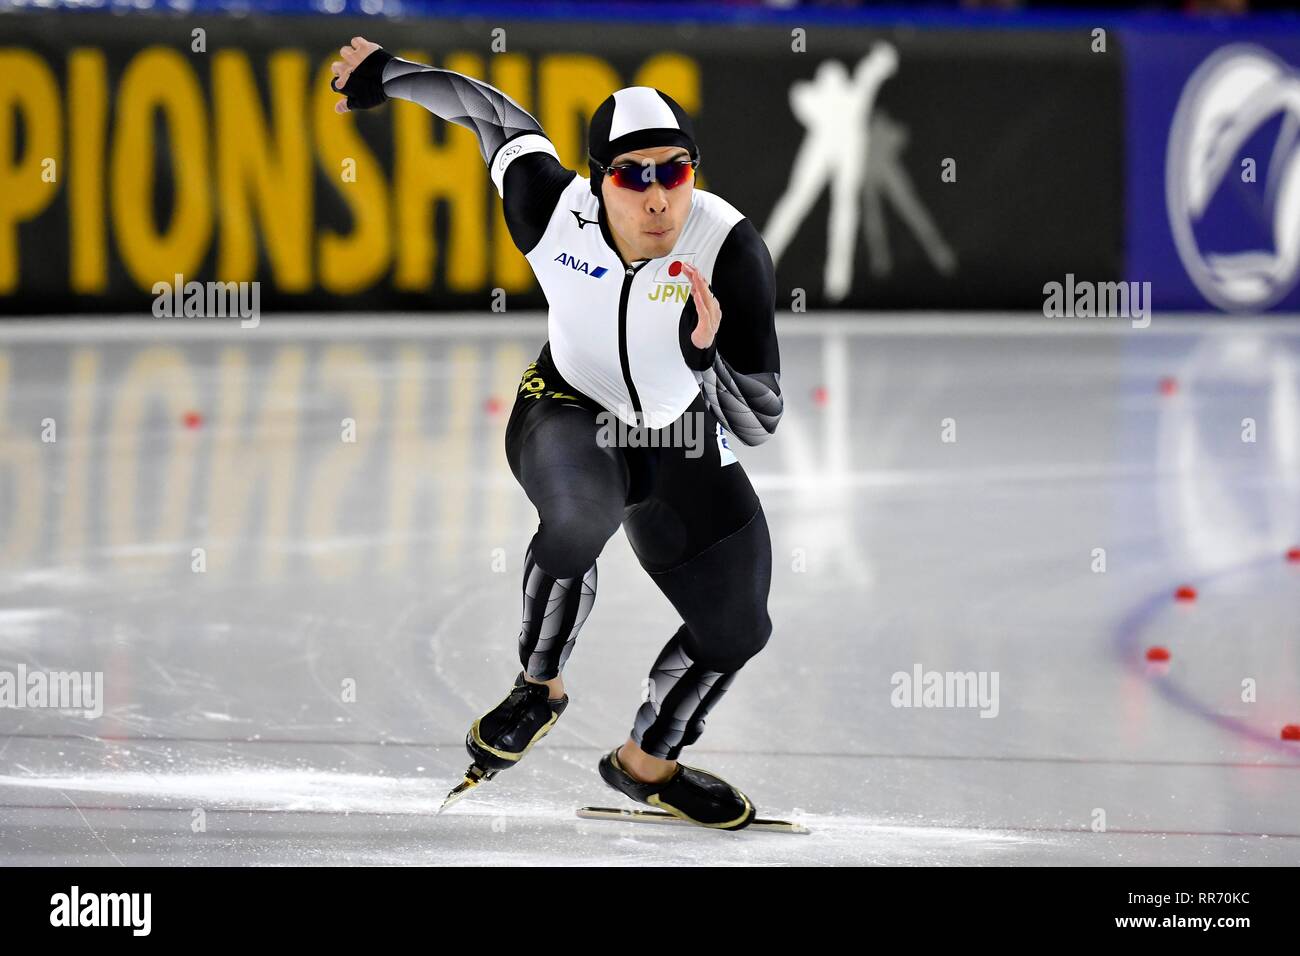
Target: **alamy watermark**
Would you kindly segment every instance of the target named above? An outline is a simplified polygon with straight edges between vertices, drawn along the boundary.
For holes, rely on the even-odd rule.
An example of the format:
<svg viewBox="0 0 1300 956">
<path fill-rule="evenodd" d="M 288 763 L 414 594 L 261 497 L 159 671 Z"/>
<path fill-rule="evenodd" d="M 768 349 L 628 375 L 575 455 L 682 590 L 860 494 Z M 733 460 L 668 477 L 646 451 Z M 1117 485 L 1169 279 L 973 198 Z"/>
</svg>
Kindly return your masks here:
<svg viewBox="0 0 1300 956">
<path fill-rule="evenodd" d="M 151 932 L 152 893 L 148 892 L 97 893 L 81 891 L 79 885 L 72 885 L 68 893 L 56 893 L 50 898 L 51 910 L 49 921 L 51 926 L 68 928 L 85 927 L 118 927 L 131 929 L 134 936 L 148 936 Z"/>
<path fill-rule="evenodd" d="M 681 415 L 670 424 L 661 428 L 654 428 L 644 424 L 644 412 L 636 412 L 620 404 L 619 415 L 609 411 L 602 411 L 597 414 L 597 444 L 601 447 L 679 447 L 687 449 L 685 454 L 686 458 L 698 458 L 703 454 L 705 435 L 710 434 L 705 414 L 701 412 L 689 412 Z M 629 424 L 624 416 L 632 418 L 637 424 Z"/>
<path fill-rule="evenodd" d="M 28 670 L 25 664 L 19 664 L 16 671 L 0 670 L 0 708 L 23 709 L 37 709 L 82 710 L 87 718 L 94 719 L 103 715 L 103 672 L 54 671 Z"/>
<path fill-rule="evenodd" d="M 200 282 L 192 280 L 186 283 L 181 274 L 175 274 L 173 282 L 162 281 L 154 283 L 151 290 L 155 296 L 152 309 L 153 315 L 159 318 L 205 317 L 240 317 L 242 328 L 256 328 L 260 322 L 260 282 Z"/>
<path fill-rule="evenodd" d="M 1066 273 L 1065 282 L 1048 282 L 1043 287 L 1044 300 L 1043 315 L 1048 318 L 1073 317 L 1087 318 L 1098 317 L 1131 318 L 1133 328 L 1147 328 L 1151 320 L 1151 282 L 1094 282 L 1086 280 L 1076 281 L 1073 273 Z"/>
<path fill-rule="evenodd" d="M 915 663 L 911 673 L 900 671 L 891 675 L 891 705 L 897 708 L 980 708 L 980 718 L 995 718 L 999 711 L 999 671 L 966 672 L 948 671 L 924 671 L 920 663 Z"/>
</svg>

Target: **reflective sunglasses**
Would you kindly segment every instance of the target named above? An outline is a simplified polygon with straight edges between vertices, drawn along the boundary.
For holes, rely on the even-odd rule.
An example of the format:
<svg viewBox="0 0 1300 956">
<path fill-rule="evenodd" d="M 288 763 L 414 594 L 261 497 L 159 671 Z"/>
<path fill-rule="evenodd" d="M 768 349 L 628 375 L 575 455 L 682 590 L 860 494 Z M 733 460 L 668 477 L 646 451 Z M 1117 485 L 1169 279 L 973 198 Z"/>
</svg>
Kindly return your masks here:
<svg viewBox="0 0 1300 956">
<path fill-rule="evenodd" d="M 664 163 L 628 163 L 611 166 L 596 165 L 617 186 L 641 192 L 649 188 L 651 182 L 658 182 L 667 189 L 672 189 L 684 183 L 699 164 L 699 158 L 691 160 L 685 159 L 674 160 Z"/>
</svg>

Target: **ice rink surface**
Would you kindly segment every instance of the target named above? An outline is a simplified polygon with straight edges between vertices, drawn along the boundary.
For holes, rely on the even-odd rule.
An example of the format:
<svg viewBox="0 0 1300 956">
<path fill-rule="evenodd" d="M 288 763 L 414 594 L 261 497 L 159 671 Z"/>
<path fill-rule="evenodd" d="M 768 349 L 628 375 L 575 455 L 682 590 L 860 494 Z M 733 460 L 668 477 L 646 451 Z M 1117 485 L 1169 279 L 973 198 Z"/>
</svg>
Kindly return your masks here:
<svg viewBox="0 0 1300 956">
<path fill-rule="evenodd" d="M 749 793 L 763 815 L 801 819 L 809 836 L 578 821 L 578 805 L 636 806 L 597 777 L 598 757 L 627 738 L 650 664 L 679 622 L 618 533 L 601 556 L 598 598 L 565 671 L 572 706 L 526 760 L 438 816 L 433 812 L 466 768 L 465 729 L 506 694 L 516 673 L 522 555 L 537 519 L 504 462 L 503 431 L 519 376 L 546 338 L 541 318 L 406 320 L 368 316 L 191 323 L 84 321 L 0 325 L 0 670 L 102 672 L 102 715 L 37 707 L 0 708 L 0 865 L 95 864 L 1300 864 L 1300 742 L 1281 739 L 1284 725 L 1300 723 L 1300 564 L 1286 557 L 1300 542 L 1300 321 L 1156 317 L 1148 330 L 1121 320 L 1046 320 L 1001 316 L 785 317 L 779 322 L 786 415 L 770 443 L 735 449 L 765 504 L 774 546 L 770 644 L 741 672 L 683 762 L 717 771 Z M 976 675 L 997 693 L 977 706 L 897 707 L 899 677 L 921 671 Z M 1147 662 L 1150 647 L 1167 649 L 1168 663 Z"/>
</svg>

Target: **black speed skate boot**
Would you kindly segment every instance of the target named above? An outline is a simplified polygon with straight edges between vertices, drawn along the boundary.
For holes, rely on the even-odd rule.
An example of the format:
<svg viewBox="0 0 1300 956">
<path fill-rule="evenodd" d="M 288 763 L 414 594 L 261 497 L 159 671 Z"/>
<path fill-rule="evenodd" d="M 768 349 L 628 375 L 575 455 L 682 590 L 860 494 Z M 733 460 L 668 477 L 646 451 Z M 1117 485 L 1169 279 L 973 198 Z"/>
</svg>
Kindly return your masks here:
<svg viewBox="0 0 1300 956">
<path fill-rule="evenodd" d="M 756 811 L 750 799 L 742 792 L 716 775 L 704 770 L 679 763 L 676 772 L 666 781 L 658 783 L 644 783 L 634 778 L 622 767 L 617 756 L 619 747 L 600 759 L 598 772 L 608 785 L 636 801 L 658 808 L 693 824 L 716 829 L 737 830 L 745 828 L 755 819 Z"/>
<path fill-rule="evenodd" d="M 499 771 L 514 766 L 531 748 L 534 744 L 548 733 L 568 705 L 569 699 L 567 694 L 556 700 L 548 700 L 549 689 L 546 685 L 528 682 L 522 670 L 516 678 L 512 692 L 491 711 L 475 721 L 467 734 L 466 747 L 473 761 L 486 770 Z"/>
<path fill-rule="evenodd" d="M 510 694 L 488 713 L 475 720 L 466 736 L 466 748 L 473 762 L 466 772 L 465 780 L 450 792 L 443 804 L 444 808 L 464 793 L 484 780 L 491 780 L 501 771 L 514 766 L 554 725 L 570 702 L 567 693 L 558 700 L 548 700 L 550 689 L 544 684 L 533 683 L 525 679 L 525 674 L 522 670 L 517 677 Z"/>
</svg>

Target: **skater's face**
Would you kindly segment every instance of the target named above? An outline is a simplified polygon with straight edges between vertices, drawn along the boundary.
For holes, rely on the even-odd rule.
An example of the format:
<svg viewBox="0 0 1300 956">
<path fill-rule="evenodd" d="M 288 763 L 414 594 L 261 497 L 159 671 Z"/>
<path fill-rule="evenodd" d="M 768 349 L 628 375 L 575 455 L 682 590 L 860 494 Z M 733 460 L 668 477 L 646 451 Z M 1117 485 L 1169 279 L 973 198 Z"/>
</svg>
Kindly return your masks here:
<svg viewBox="0 0 1300 956">
<path fill-rule="evenodd" d="M 643 192 L 615 185 L 608 174 L 602 179 L 602 194 L 610 229 L 625 260 L 650 259 L 667 255 L 675 245 L 691 207 L 694 178 L 692 173 L 680 184 L 670 189 L 653 180 Z M 668 146 L 638 150 L 618 155 L 610 166 L 633 164 L 641 166 L 651 162 L 658 164 L 673 163 L 679 160 L 689 161 L 690 155 L 685 148 Z"/>
</svg>

